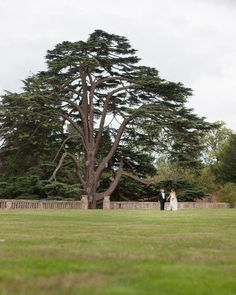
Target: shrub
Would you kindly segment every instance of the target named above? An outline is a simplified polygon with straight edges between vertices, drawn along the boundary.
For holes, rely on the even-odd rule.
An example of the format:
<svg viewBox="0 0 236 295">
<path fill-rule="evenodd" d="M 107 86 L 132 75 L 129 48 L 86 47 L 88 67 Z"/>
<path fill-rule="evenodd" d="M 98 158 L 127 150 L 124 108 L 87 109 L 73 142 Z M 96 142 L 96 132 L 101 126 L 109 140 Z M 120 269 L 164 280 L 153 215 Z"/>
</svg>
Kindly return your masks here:
<svg viewBox="0 0 236 295">
<path fill-rule="evenodd" d="M 217 194 L 217 197 L 220 202 L 229 202 L 232 207 L 235 207 L 236 201 L 236 184 L 228 182 L 222 186 L 221 187 Z"/>
</svg>

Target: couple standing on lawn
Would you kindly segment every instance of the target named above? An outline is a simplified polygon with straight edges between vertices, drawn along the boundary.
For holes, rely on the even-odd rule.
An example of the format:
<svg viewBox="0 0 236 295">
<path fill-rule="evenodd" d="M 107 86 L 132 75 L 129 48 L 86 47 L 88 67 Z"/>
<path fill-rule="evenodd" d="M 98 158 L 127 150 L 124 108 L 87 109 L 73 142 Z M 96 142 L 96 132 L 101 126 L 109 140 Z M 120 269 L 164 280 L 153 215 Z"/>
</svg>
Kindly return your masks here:
<svg viewBox="0 0 236 295">
<path fill-rule="evenodd" d="M 171 189 L 171 191 L 168 197 L 166 197 L 166 194 L 164 188 L 161 188 L 159 194 L 158 193 L 158 197 L 160 204 L 160 210 L 164 210 L 165 204 L 165 202 L 169 200 L 170 198 L 170 210 L 175 211 L 178 209 L 178 204 L 177 197 L 175 189 Z"/>
</svg>

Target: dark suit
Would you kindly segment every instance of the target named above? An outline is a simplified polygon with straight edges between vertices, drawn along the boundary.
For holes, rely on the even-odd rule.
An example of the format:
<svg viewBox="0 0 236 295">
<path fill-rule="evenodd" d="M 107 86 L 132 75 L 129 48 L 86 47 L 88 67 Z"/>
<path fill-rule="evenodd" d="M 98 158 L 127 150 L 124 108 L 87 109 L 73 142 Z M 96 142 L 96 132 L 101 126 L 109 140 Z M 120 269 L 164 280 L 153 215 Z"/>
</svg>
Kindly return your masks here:
<svg viewBox="0 0 236 295">
<path fill-rule="evenodd" d="M 158 197 L 160 204 L 160 210 L 164 210 L 166 199 L 166 193 L 164 192 L 165 193 L 159 192 Z M 164 197 L 163 195 L 164 193 Z"/>
</svg>

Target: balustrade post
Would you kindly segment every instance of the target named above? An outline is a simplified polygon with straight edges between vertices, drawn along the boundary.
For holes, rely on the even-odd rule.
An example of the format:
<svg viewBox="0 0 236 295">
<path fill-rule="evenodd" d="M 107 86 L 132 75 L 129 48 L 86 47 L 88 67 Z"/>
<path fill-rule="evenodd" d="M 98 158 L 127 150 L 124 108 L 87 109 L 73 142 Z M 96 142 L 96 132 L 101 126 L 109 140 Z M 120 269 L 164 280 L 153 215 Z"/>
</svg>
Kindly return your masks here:
<svg viewBox="0 0 236 295">
<path fill-rule="evenodd" d="M 86 195 L 82 195 L 81 202 L 81 209 L 88 209 L 88 196 Z"/>
<path fill-rule="evenodd" d="M 111 208 L 110 203 L 110 196 L 105 196 L 103 200 L 103 209 L 110 209 Z"/>
</svg>

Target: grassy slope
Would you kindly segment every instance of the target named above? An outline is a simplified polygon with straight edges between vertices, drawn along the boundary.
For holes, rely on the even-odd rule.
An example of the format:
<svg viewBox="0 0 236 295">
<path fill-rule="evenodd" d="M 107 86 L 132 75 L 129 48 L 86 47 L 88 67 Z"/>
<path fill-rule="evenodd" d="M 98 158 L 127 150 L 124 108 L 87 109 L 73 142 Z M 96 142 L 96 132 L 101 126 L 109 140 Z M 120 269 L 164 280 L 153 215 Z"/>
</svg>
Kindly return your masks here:
<svg viewBox="0 0 236 295">
<path fill-rule="evenodd" d="M 126 294 L 142 294 L 159 295 L 172 294 L 177 295 L 218 294 L 223 295 L 236 294 L 236 209 L 212 209 L 206 210 L 191 209 L 174 212 L 150 210 L 79 211 L 75 210 L 49 211 L 0 211 L 0 295 L 15 294 L 19 295 L 38 294 L 49 295 L 60 294 Z"/>
</svg>

